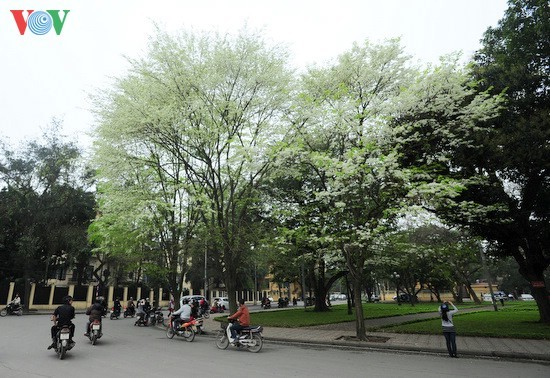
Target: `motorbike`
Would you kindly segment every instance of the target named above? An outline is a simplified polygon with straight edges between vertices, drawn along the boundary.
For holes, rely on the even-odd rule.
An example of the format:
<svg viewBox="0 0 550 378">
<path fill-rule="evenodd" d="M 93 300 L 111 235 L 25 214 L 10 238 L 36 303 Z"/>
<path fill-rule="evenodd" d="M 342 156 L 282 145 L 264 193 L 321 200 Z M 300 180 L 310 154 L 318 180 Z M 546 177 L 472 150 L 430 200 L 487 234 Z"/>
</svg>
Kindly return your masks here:
<svg viewBox="0 0 550 378">
<path fill-rule="evenodd" d="M 205 318 L 201 316 L 195 319 L 195 324 L 191 327 L 193 327 L 193 329 L 197 335 L 205 334 L 204 321 Z"/>
<path fill-rule="evenodd" d="M 110 320 L 117 319 L 120 317 L 121 312 L 120 308 L 117 308 L 113 307 L 110 314 Z"/>
<path fill-rule="evenodd" d="M 151 325 L 156 325 L 157 323 L 162 324 L 164 324 L 164 317 L 160 307 L 155 307 L 153 308 L 152 308 L 149 314 L 150 322 Z"/>
<path fill-rule="evenodd" d="M 134 317 L 136 312 L 135 307 L 126 307 L 123 314 L 124 318 L 129 317 Z"/>
<path fill-rule="evenodd" d="M 90 323 L 90 327 L 88 331 L 88 337 L 93 345 L 95 345 L 96 341 L 100 338 L 102 337 L 102 324 L 100 320 L 95 319 Z"/>
<path fill-rule="evenodd" d="M 261 308 L 264 309 L 270 309 L 271 307 L 271 301 L 265 301 L 265 302 L 261 304 Z"/>
<path fill-rule="evenodd" d="M 67 351 L 72 349 L 74 343 L 70 344 L 70 329 L 68 326 L 64 326 L 57 332 L 56 337 L 55 351 L 57 354 L 59 359 L 63 359 Z"/>
<path fill-rule="evenodd" d="M 263 346 L 263 338 L 262 334 L 263 328 L 262 326 L 247 326 L 237 333 L 237 339 L 231 344 L 239 348 L 244 348 L 253 353 L 259 352 Z M 226 349 L 230 344 L 229 340 L 231 336 L 230 326 L 235 321 L 231 319 L 229 323 L 221 323 L 221 330 L 219 330 L 216 336 L 216 346 L 220 349 Z"/>
<path fill-rule="evenodd" d="M 149 314 L 144 312 L 142 312 L 136 314 L 137 318 L 134 324 L 134 326 L 148 326 L 149 320 Z"/>
<path fill-rule="evenodd" d="M 219 306 L 213 305 L 210 310 L 210 313 L 222 313 L 224 312 L 223 307 L 218 305 Z"/>
<path fill-rule="evenodd" d="M 209 310 L 208 306 L 201 306 L 200 308 L 199 306 L 199 310 L 198 314 L 200 318 L 201 317 L 208 319 L 210 315 L 210 308 Z"/>
<path fill-rule="evenodd" d="M 22 307 L 21 305 L 15 305 L 11 303 L 10 302 L 4 309 L 0 310 L 0 317 L 4 317 L 8 315 L 14 315 L 21 316 L 23 312 Z"/>
<path fill-rule="evenodd" d="M 177 335 L 178 336 L 183 337 L 186 341 L 191 342 L 195 339 L 195 331 L 194 327 L 196 327 L 197 323 L 197 319 L 190 320 L 189 322 L 184 323 L 178 327 L 175 327 L 175 317 L 170 317 L 169 322 L 166 333 L 166 336 L 170 339 Z"/>
</svg>

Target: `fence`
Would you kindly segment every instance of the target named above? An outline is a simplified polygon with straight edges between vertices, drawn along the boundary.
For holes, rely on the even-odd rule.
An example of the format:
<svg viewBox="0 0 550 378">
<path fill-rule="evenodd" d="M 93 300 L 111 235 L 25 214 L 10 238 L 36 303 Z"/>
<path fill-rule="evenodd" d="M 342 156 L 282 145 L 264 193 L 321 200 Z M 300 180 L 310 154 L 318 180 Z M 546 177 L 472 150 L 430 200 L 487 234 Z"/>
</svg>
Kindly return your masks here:
<svg viewBox="0 0 550 378">
<path fill-rule="evenodd" d="M 111 286 L 100 288 L 93 285 L 79 286 L 75 285 L 63 286 L 52 285 L 48 286 L 37 285 L 32 283 L 30 292 L 29 305 L 25 304 L 23 305 L 30 310 L 52 310 L 61 305 L 64 297 L 67 295 L 73 296 L 73 306 L 77 309 L 84 309 L 91 305 L 97 296 L 104 296 L 109 307 L 111 307 L 115 298 L 119 298 L 124 305 L 131 297 L 135 300 L 142 298 L 148 298 L 150 302 L 162 307 L 168 307 L 170 299 L 169 291 L 163 288 L 153 289 L 136 286 L 126 287 L 115 287 Z M 16 292 L 20 293 L 22 299 L 24 298 L 22 290 L 16 291 L 20 288 L 11 281 L 8 286 L 4 283 L 0 284 L 0 305 L 9 303 Z M 250 302 L 260 300 L 262 292 L 245 291 L 241 291 L 237 293 L 237 298 L 243 298 Z M 210 301 L 214 298 L 227 296 L 227 292 L 220 290 L 209 290 L 207 297 Z M 203 290 L 193 292 L 199 295 L 203 295 Z"/>
</svg>

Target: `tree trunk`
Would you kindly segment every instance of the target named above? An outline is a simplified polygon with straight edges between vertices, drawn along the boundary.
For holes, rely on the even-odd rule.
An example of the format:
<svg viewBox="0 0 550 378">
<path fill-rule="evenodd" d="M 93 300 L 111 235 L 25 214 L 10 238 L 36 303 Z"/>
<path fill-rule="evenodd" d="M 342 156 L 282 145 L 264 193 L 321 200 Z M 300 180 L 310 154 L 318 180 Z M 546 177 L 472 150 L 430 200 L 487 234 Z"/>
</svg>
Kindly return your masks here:
<svg viewBox="0 0 550 378">
<path fill-rule="evenodd" d="M 468 292 L 473 301 L 477 304 L 481 304 L 481 301 L 475 292 L 472 288 L 470 283 L 466 281 L 465 285 Z"/>
<path fill-rule="evenodd" d="M 519 266 L 519 272 L 529 283 L 531 290 L 531 292 L 537 304 L 540 318 L 539 321 L 543 323 L 550 324 L 550 296 L 546 286 L 544 272 L 547 266 L 546 261 L 542 261 L 542 252 L 531 250 L 524 246 L 525 257 L 520 253 L 515 254 L 514 257 Z M 529 245 L 536 245 L 536 243 L 532 243 Z"/>
<path fill-rule="evenodd" d="M 536 301 L 539 310 L 540 322 L 550 324 L 550 297 L 546 287 L 535 287 L 531 286 L 533 296 Z"/>
<path fill-rule="evenodd" d="M 353 279 L 353 288 L 354 304 L 356 323 L 356 337 L 360 340 L 367 341 L 366 331 L 362 304 L 361 297 L 361 280 Z"/>
</svg>

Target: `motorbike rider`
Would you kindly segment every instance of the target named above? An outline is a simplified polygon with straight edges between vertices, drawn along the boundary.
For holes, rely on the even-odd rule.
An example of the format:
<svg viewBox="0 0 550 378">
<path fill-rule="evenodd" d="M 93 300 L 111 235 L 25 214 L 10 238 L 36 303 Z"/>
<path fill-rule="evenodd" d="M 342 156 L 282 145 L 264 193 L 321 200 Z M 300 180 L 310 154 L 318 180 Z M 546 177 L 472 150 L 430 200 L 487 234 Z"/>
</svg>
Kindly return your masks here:
<svg viewBox="0 0 550 378">
<path fill-rule="evenodd" d="M 102 307 L 102 316 L 106 316 L 108 311 L 108 307 L 107 302 L 105 298 L 101 296 L 97 297 L 96 303 L 99 303 Z"/>
<path fill-rule="evenodd" d="M 220 311 L 221 305 L 220 307 L 219 300 L 216 298 L 215 297 L 212 308 L 215 312 L 222 312 Z"/>
<path fill-rule="evenodd" d="M 100 324 L 101 322 L 104 308 L 102 304 L 102 297 L 97 297 L 94 304 L 87 308 L 86 313 L 89 317 L 89 318 L 86 324 L 86 331 L 84 335 L 84 336 L 89 337 L 90 328 L 90 324 L 95 320 L 99 320 Z"/>
<path fill-rule="evenodd" d="M 120 314 L 121 310 L 121 306 L 122 307 L 120 302 L 119 297 L 116 297 L 116 299 L 114 301 L 113 307 L 115 315 L 116 314 Z"/>
<path fill-rule="evenodd" d="M 143 298 L 138 301 L 136 314 L 137 318 L 137 319 L 135 323 L 136 325 L 140 322 L 147 324 L 146 321 L 146 314 L 144 310 L 145 302 L 145 298 L 144 300 Z"/>
<path fill-rule="evenodd" d="M 57 342 L 57 334 L 58 330 L 65 326 L 69 326 L 70 332 L 69 347 L 71 348 L 76 344 L 73 340 L 74 333 L 75 327 L 71 320 L 75 317 L 75 309 L 72 305 L 73 298 L 70 296 L 65 296 L 63 299 L 63 305 L 57 307 L 52 315 L 51 321 L 54 321 L 54 325 L 51 328 L 51 335 L 52 343 L 47 349 L 51 349 L 55 347 Z"/>
<path fill-rule="evenodd" d="M 7 305 L 11 307 L 12 311 L 17 311 L 19 308 L 21 304 L 21 300 L 19 294 L 20 293 L 16 293 L 14 299 Z"/>
<path fill-rule="evenodd" d="M 145 298 L 145 302 L 143 306 L 143 310 L 145 313 L 145 318 L 147 324 L 149 319 L 149 318 L 151 314 L 151 310 L 152 308 L 148 298 Z"/>
<path fill-rule="evenodd" d="M 133 299 L 133 297 L 130 297 L 127 303 L 127 309 L 130 314 L 134 314 L 135 312 L 135 305 Z"/>
<path fill-rule="evenodd" d="M 193 303 L 186 299 L 185 299 L 181 308 L 176 311 L 172 313 L 173 329 L 176 329 L 180 327 L 180 325 L 190 321 L 192 313 L 192 309 Z"/>
<path fill-rule="evenodd" d="M 231 337 L 230 342 L 233 343 L 235 342 L 237 337 L 237 333 L 244 328 L 250 326 L 250 316 L 249 311 L 245 303 L 245 298 L 241 298 L 239 301 L 239 309 L 232 316 L 228 316 L 228 320 L 238 320 L 232 323 L 230 327 Z"/>
<path fill-rule="evenodd" d="M 268 304 L 270 305 L 270 300 L 264 295 L 261 301 L 261 304 L 264 309 L 267 308 Z"/>
</svg>

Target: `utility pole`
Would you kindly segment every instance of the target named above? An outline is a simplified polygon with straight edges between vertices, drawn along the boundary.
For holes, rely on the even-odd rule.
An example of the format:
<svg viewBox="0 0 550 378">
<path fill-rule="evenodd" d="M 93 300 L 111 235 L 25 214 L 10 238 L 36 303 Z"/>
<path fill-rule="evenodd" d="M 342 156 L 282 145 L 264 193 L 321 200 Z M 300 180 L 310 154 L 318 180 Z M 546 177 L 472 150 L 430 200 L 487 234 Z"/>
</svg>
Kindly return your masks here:
<svg viewBox="0 0 550 378">
<path fill-rule="evenodd" d="M 205 242 L 204 259 L 204 296 L 207 302 L 209 299 L 207 295 L 207 286 L 208 288 L 207 281 L 207 242 L 205 238 Z"/>
</svg>

